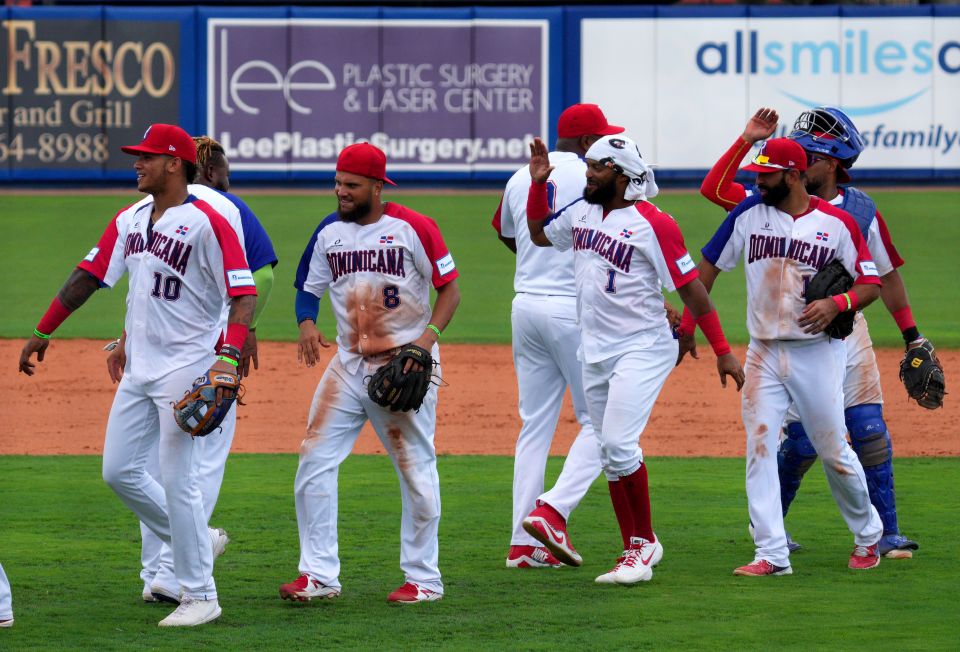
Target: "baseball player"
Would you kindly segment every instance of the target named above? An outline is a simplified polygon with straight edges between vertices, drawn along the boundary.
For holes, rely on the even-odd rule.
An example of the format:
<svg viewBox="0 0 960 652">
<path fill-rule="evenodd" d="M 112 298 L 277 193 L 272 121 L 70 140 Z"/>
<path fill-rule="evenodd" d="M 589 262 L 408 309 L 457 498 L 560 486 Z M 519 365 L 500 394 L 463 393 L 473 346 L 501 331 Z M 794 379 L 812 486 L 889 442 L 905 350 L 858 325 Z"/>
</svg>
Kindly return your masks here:
<svg viewBox="0 0 960 652">
<path fill-rule="evenodd" d="M 12 605 L 12 595 L 9 581 L 1 563 L 0 566 L 0 628 L 9 628 L 13 626 L 14 620 Z"/>
<path fill-rule="evenodd" d="M 523 520 L 537 507 L 550 510 L 565 523 L 600 472 L 600 453 L 583 394 L 582 367 L 577 357 L 581 337 L 576 323 L 576 298 L 572 254 L 551 248 L 536 247 L 530 240 L 526 221 L 526 207 L 530 184 L 529 166 L 523 166 L 509 180 L 492 222 L 501 241 L 516 254 L 515 293 L 511 313 L 513 358 L 518 382 L 521 428 L 516 445 L 513 488 L 513 526 L 510 549 L 506 561 L 507 567 L 528 568 L 558 567 L 562 564 L 522 528 Z M 549 159 L 553 169 L 547 181 L 549 210 L 554 212 L 582 198 L 586 166 L 583 158 L 590 146 L 602 136 L 623 133 L 623 127 L 609 124 L 601 109 L 595 104 L 575 104 L 562 112 L 557 123 L 558 139 Z M 575 415 L 581 427 L 554 487 L 544 494 L 544 476 L 546 464 L 565 393 L 569 386 Z"/>
<path fill-rule="evenodd" d="M 163 626 L 192 626 L 212 621 L 222 614 L 212 573 L 215 547 L 220 543 L 220 532 L 209 529 L 196 474 L 196 442 L 176 425 L 171 408 L 196 377 L 209 372 L 235 374 L 256 302 L 255 287 L 237 235 L 228 222 L 206 202 L 188 193 L 187 182 L 195 172 L 196 148 L 188 134 L 174 125 L 152 124 L 139 145 L 121 148 L 136 157 L 138 191 L 152 195 L 152 201 L 120 210 L 99 241 L 66 282 L 20 353 L 20 370 L 30 376 L 34 373 L 33 353 L 42 362 L 52 332 L 100 286 L 112 287 L 127 271 L 130 277 L 125 324 L 127 364 L 109 416 L 104 447 L 103 477 L 126 505 L 172 548 L 176 575 L 182 597 L 179 607 L 159 624 Z M 146 470 L 149 452 L 159 439 L 161 485 Z M 218 356 L 214 353 L 224 306 L 229 301 L 230 309 L 226 335 Z"/>
<path fill-rule="evenodd" d="M 637 440 L 645 427 L 660 389 L 677 361 L 678 345 L 666 320 L 661 286 L 677 292 L 696 317 L 718 356 L 717 367 L 723 386 L 729 374 L 740 388 L 744 373 L 726 342 L 717 314 L 701 282 L 676 222 L 647 201 L 659 192 L 651 169 L 645 164 L 634 141 L 619 134 L 598 139 L 586 153 L 587 167 L 583 201 L 575 202 L 544 222 L 550 212 L 547 185 L 552 166 L 545 145 L 537 138 L 531 146 L 530 185 L 527 209 L 529 234 L 534 245 L 574 251 L 574 267 L 584 393 L 593 426 L 600 443 L 601 459 L 623 543 L 623 552 L 612 569 L 595 580 L 603 584 L 632 584 L 650 579 L 664 549 L 652 526 L 647 467 Z M 579 566 L 582 560 L 571 543 L 564 522 L 542 505 L 523 521 L 524 528 L 564 563 Z"/>
<path fill-rule="evenodd" d="M 252 271 L 257 293 L 257 303 L 246 341 L 242 350 L 239 369 L 241 377 L 249 375 L 251 363 L 254 369 L 258 369 L 256 326 L 269 297 L 273 283 L 273 268 L 278 262 L 271 240 L 256 216 L 243 200 L 229 192 L 229 165 L 221 144 L 207 136 L 193 137 L 197 150 L 197 171 L 195 181 L 187 187 L 190 193 L 208 202 L 225 217 L 237 233 Z M 235 433 L 237 413 L 234 408 L 224 419 L 218 431 L 198 440 L 197 445 L 204 452 L 196 456 L 198 482 L 209 522 L 215 508 L 224 474 L 226 461 Z M 172 553 L 145 523 L 141 523 L 142 548 L 141 555 L 143 590 L 142 596 L 145 602 L 161 601 L 179 604 L 179 592 L 172 566 Z M 120 382 L 126 358 L 122 344 L 113 350 L 107 360 L 108 371 L 113 382 Z M 159 479 L 159 448 L 152 450 L 147 470 L 154 478 Z M 214 552 L 218 557 L 229 540 L 224 532 Z M 226 329 L 228 313 L 226 305 L 222 320 L 222 328 Z"/>
<path fill-rule="evenodd" d="M 783 521 L 777 464 L 772 452 L 778 442 L 780 429 L 791 401 L 810 434 L 811 444 L 821 458 L 833 496 L 854 537 L 855 545 L 848 564 L 851 569 L 869 569 L 879 564 L 878 544 L 883 529 L 877 510 L 871 505 L 862 465 L 846 442 L 842 392 L 846 358 L 844 343 L 821 332 L 839 312 L 862 308 L 880 296 L 880 280 L 857 224 L 849 214 L 808 193 L 802 183 L 808 155 L 796 141 L 780 138 L 767 141 L 745 170 L 757 173 L 757 194 L 738 204 L 702 251 L 704 256 L 698 268 L 708 290 L 721 270 L 731 270 L 742 256 L 747 275 L 747 324 L 750 335 L 741 413 L 746 431 L 746 483 L 750 517 L 756 549 L 754 561 L 733 571 L 736 576 L 784 575 L 792 573 Z M 805 285 L 820 269 L 833 260 L 839 260 L 855 280 L 850 292 L 804 304 Z M 687 325 L 681 324 L 682 340 L 689 332 Z"/>
<path fill-rule="evenodd" d="M 893 244 L 888 229 L 873 200 L 863 192 L 845 184 L 850 182 L 849 170 L 865 147 L 864 143 L 853 123 L 841 110 L 830 107 L 821 107 L 800 114 L 789 137 L 806 149 L 808 166 L 803 176 L 807 192 L 843 209 L 855 219 L 882 281 L 881 298 L 900 329 L 908 349 L 924 344 L 911 312 L 902 278 L 897 269 L 904 263 Z M 889 558 L 909 558 L 920 545 L 900 534 L 895 497 L 891 438 L 882 413 L 882 398 L 879 372 L 864 314 L 857 312 L 853 333 L 845 341 L 847 358 L 844 385 L 845 422 L 853 447 L 863 466 L 871 498 L 884 524 L 884 533 L 879 545 L 880 553 Z M 728 210 L 756 191 L 736 183 L 733 177 L 739 162 L 755 143 L 773 135 L 779 117 L 774 109 L 760 108 L 749 121 L 742 135 L 713 167 L 701 186 L 701 194 Z M 792 407 L 787 416 L 786 437 L 781 441 L 778 456 L 782 505 L 785 517 L 805 473 L 815 462 L 817 455 L 795 411 Z M 788 536 L 788 545 L 794 550 L 800 547 Z"/>
<path fill-rule="evenodd" d="M 335 182 L 338 210 L 324 219 L 312 235 L 298 267 L 296 310 L 300 331 L 298 357 L 310 367 L 318 361 L 320 347 L 330 346 L 316 326 L 319 300 L 328 292 L 336 320 L 338 352 L 330 361 L 318 385 L 311 405 L 295 483 L 295 497 L 300 540 L 299 578 L 278 588 L 281 598 L 300 601 L 338 597 L 341 591 L 337 528 L 337 480 L 339 465 L 349 454 L 364 423 L 369 420 L 393 462 L 400 482 L 402 507 L 400 564 L 406 582 L 387 597 L 391 603 L 415 603 L 442 599 L 443 586 L 438 565 L 439 488 L 434 441 L 437 389 L 431 386 L 419 411 L 394 412 L 371 401 L 365 380 L 394 356 L 400 347 L 412 342 L 438 357 L 437 340 L 459 304 L 458 271 L 434 220 L 398 204 L 382 200 L 383 183 L 394 184 L 387 177 L 384 152 L 365 142 L 344 148 L 337 159 Z M 431 312 L 430 287 L 438 293 Z"/>
</svg>

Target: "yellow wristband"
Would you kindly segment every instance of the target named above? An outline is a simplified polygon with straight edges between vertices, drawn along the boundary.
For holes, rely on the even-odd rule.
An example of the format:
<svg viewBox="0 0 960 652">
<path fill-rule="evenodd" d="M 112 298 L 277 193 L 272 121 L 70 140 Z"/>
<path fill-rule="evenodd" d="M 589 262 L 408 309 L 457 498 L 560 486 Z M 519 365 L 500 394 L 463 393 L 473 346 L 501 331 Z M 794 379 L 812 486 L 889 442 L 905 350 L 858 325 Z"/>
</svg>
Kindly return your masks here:
<svg viewBox="0 0 960 652">
<path fill-rule="evenodd" d="M 426 327 L 427 329 L 431 330 L 435 333 L 438 338 L 441 336 L 441 332 L 439 328 L 432 324 L 427 324 Z"/>
</svg>

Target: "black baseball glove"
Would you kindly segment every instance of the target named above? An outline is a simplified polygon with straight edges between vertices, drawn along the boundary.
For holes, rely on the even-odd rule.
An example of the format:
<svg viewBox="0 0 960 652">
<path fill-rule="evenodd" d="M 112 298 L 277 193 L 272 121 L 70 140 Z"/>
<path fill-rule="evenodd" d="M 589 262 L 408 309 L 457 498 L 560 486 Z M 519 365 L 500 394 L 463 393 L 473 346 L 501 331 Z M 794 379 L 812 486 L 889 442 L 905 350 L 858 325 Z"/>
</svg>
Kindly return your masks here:
<svg viewBox="0 0 960 652">
<path fill-rule="evenodd" d="M 853 279 L 839 260 L 834 260 L 820 270 L 810 280 L 807 286 L 805 294 L 807 304 L 811 303 L 816 300 L 827 298 L 846 292 L 853 286 Z M 855 311 L 849 310 L 838 314 L 830 324 L 822 330 L 832 338 L 843 339 L 852 333 L 855 315 Z"/>
<path fill-rule="evenodd" d="M 235 400 L 239 401 L 243 389 L 236 374 L 227 372 L 210 370 L 203 376 L 197 378 L 181 400 L 173 406 L 175 420 L 181 429 L 195 437 L 207 435 L 219 427 L 231 408 Z M 216 404 L 217 389 L 221 387 L 224 391 L 219 405 Z"/>
<path fill-rule="evenodd" d="M 905 387 L 910 398 L 916 400 L 922 407 L 933 410 L 942 407 L 945 393 L 945 380 L 942 366 L 935 354 L 933 345 L 929 340 L 923 339 L 919 345 L 912 348 L 908 348 L 901 363 L 899 376 Z"/>
<path fill-rule="evenodd" d="M 368 396 L 374 402 L 393 411 L 419 410 L 430 387 L 434 364 L 430 351 L 413 344 L 406 344 L 392 360 L 382 366 L 370 377 L 368 383 Z M 403 371 L 408 360 L 420 365 L 418 370 Z"/>
</svg>

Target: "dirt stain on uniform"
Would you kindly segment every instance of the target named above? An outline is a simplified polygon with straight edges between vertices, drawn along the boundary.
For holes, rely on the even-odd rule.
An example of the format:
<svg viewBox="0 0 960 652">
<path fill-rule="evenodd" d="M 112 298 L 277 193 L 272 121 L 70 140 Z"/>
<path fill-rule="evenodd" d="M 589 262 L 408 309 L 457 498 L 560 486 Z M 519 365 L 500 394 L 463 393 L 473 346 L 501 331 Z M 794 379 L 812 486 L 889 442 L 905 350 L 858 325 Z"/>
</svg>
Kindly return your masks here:
<svg viewBox="0 0 960 652">
<path fill-rule="evenodd" d="M 346 301 L 347 320 L 350 331 L 347 339 L 350 352 L 359 353 L 367 357 L 377 355 L 403 344 L 396 339 L 396 315 L 403 310 L 403 298 L 398 287 L 387 284 L 375 287 L 368 283 L 358 282 L 348 294 Z"/>
<path fill-rule="evenodd" d="M 341 389 L 334 376 L 330 374 L 322 378 L 320 387 L 315 395 L 308 420 L 306 435 L 301 444 L 300 451 L 301 455 L 307 455 L 324 437 L 324 430 L 340 395 Z"/>
<path fill-rule="evenodd" d="M 401 473 L 406 474 L 410 466 L 410 462 L 408 453 L 401 428 L 395 424 L 391 423 L 387 425 L 387 438 L 393 451 L 397 465 Z"/>
<path fill-rule="evenodd" d="M 765 441 L 765 437 L 768 431 L 768 426 L 765 424 L 760 424 L 754 435 L 755 439 L 756 439 L 755 450 L 757 457 L 764 458 L 768 456 L 768 450 Z"/>
</svg>

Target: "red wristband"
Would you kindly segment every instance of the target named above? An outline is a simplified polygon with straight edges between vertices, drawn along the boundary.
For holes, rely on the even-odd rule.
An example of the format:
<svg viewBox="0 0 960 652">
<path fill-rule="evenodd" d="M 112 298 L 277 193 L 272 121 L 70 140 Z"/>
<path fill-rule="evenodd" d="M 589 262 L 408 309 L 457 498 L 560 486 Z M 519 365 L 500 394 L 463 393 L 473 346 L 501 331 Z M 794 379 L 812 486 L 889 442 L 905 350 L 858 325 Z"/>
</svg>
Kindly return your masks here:
<svg viewBox="0 0 960 652">
<path fill-rule="evenodd" d="M 250 328 L 246 325 L 238 323 L 229 323 L 227 329 L 224 339 L 224 344 L 234 347 L 239 350 L 242 350 Z"/>
<path fill-rule="evenodd" d="M 547 184 L 532 182 L 528 191 L 527 208 L 527 212 L 528 220 L 537 221 L 545 219 L 550 214 L 548 199 Z"/>
<path fill-rule="evenodd" d="M 905 331 L 910 328 L 917 327 L 911 310 L 909 306 L 903 308 L 892 313 L 892 315 L 900 330 Z"/>
<path fill-rule="evenodd" d="M 46 312 L 40 320 L 36 328 L 40 332 L 46 335 L 52 334 L 66 319 L 73 312 L 65 307 L 58 295 L 52 301 Z"/>
<path fill-rule="evenodd" d="M 841 314 L 851 308 L 848 305 L 848 301 L 847 297 L 843 294 L 838 294 L 830 297 L 837 306 Z"/>
<path fill-rule="evenodd" d="M 725 338 L 716 308 L 710 312 L 700 317 L 697 321 L 697 323 L 707 339 L 717 357 L 730 353 L 731 349 Z"/>
<path fill-rule="evenodd" d="M 685 305 L 682 315 L 681 323 L 678 328 L 679 335 L 693 335 L 696 327 L 696 321 L 689 309 Z"/>
<path fill-rule="evenodd" d="M 851 289 L 846 293 L 849 297 L 850 301 L 850 310 L 854 311 L 858 310 L 859 306 L 859 298 L 857 294 Z"/>
</svg>

